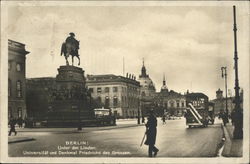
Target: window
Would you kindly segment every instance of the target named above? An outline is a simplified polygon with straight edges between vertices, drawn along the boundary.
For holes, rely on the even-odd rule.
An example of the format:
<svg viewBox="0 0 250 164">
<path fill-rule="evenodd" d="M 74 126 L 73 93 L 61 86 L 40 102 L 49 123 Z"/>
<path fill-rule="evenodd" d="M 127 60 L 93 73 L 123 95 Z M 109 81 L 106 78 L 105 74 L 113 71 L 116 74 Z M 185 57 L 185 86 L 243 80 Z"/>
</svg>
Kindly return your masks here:
<svg viewBox="0 0 250 164">
<path fill-rule="evenodd" d="M 118 90 L 118 88 L 117 87 L 113 87 L 113 92 L 117 92 Z"/>
<path fill-rule="evenodd" d="M 105 93 L 109 93 L 109 87 L 105 87 Z"/>
<path fill-rule="evenodd" d="M 19 73 L 20 72 L 22 68 L 21 69 L 21 65 L 22 64 L 18 63 L 16 65 L 16 69 Z"/>
<path fill-rule="evenodd" d="M 90 93 L 93 93 L 93 88 L 90 88 L 88 89 Z"/>
<path fill-rule="evenodd" d="M 174 101 L 170 101 L 170 105 L 173 109 L 174 105 Z"/>
<path fill-rule="evenodd" d="M 184 107 L 184 102 L 180 103 L 182 104 L 182 107 Z"/>
<path fill-rule="evenodd" d="M 22 118 L 22 108 L 20 106 L 18 109 L 18 118 Z"/>
<path fill-rule="evenodd" d="M 10 98 L 11 94 L 11 81 L 12 80 L 8 79 L 8 95 Z"/>
<path fill-rule="evenodd" d="M 11 118 L 12 116 L 12 110 L 9 106 L 8 111 L 8 118 Z"/>
<path fill-rule="evenodd" d="M 97 97 L 97 101 L 100 105 L 101 103 L 101 97 Z"/>
<path fill-rule="evenodd" d="M 97 89 L 97 93 L 101 93 L 102 91 L 101 87 L 98 87 Z"/>
<path fill-rule="evenodd" d="M 109 108 L 109 97 L 107 97 L 109 96 L 105 97 L 105 108 Z"/>
<path fill-rule="evenodd" d="M 113 99 L 113 105 L 115 108 L 118 104 L 118 98 L 115 96 Z"/>
<path fill-rule="evenodd" d="M 20 80 L 18 80 L 16 84 L 17 92 L 17 97 L 20 98 L 22 97 L 22 84 Z"/>
</svg>

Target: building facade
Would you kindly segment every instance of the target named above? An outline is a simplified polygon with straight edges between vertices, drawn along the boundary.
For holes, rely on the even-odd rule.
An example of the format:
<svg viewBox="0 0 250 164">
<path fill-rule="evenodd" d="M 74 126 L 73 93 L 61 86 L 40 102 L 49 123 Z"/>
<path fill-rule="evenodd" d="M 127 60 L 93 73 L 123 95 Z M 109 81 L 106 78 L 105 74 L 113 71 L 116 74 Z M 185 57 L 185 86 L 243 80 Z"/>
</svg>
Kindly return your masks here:
<svg viewBox="0 0 250 164">
<path fill-rule="evenodd" d="M 15 118 L 20 118 L 24 119 L 27 115 L 26 104 L 26 80 L 25 82 L 26 74 L 26 56 L 29 52 L 25 50 L 25 44 L 20 43 L 12 40 L 8 40 L 8 118 L 12 117 Z"/>
<path fill-rule="evenodd" d="M 214 103 L 214 112 L 217 116 L 218 114 L 221 110 L 226 110 L 226 99 L 227 98 L 223 97 L 223 91 L 220 89 L 219 88 L 216 92 L 216 99 L 211 100 L 210 102 Z M 233 110 L 235 106 L 234 102 L 235 98 L 236 97 L 228 97 L 227 100 L 227 106 L 229 114 L 230 115 Z M 241 90 L 240 93 L 240 99 L 241 103 L 240 104 L 242 109 L 243 107 L 243 90 Z"/>
<path fill-rule="evenodd" d="M 185 95 L 183 95 L 172 90 L 169 91 L 167 86 L 166 84 L 165 75 L 163 78 L 163 84 L 159 93 L 158 91 L 154 99 L 155 108 L 156 106 L 156 111 L 158 114 L 160 116 L 167 112 L 168 113 L 171 115 L 174 115 L 179 116 L 183 115 L 183 112 L 186 108 L 186 99 Z"/>
<path fill-rule="evenodd" d="M 97 101 L 97 107 L 99 107 L 110 108 L 114 114 L 115 115 L 119 118 L 131 118 L 136 117 L 138 116 L 139 100 L 140 87 L 139 82 L 135 80 L 135 77 L 128 77 L 118 76 L 110 74 L 111 75 L 87 75 L 86 84 L 88 90 L 91 94 L 91 96 L 96 103 Z"/>
</svg>

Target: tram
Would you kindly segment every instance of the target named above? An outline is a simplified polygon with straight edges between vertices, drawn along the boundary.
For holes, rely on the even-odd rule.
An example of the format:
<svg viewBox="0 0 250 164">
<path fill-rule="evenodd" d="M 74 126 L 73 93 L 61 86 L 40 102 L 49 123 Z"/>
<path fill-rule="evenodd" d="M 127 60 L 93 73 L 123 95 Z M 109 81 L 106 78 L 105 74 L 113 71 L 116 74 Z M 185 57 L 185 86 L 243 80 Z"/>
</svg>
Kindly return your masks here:
<svg viewBox="0 0 250 164">
<path fill-rule="evenodd" d="M 187 109 L 186 110 L 185 116 L 186 120 L 186 124 L 189 128 L 194 127 L 207 127 L 211 119 L 209 116 L 209 107 L 208 96 L 202 93 L 188 93 L 186 96 Z"/>
</svg>

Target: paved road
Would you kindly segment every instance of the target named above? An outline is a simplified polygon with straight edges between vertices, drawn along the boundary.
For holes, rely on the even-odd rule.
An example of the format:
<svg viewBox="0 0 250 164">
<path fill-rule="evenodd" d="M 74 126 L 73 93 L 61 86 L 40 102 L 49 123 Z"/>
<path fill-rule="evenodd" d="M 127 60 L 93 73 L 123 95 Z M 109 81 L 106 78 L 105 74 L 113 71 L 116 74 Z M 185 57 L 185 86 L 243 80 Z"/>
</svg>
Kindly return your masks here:
<svg viewBox="0 0 250 164">
<path fill-rule="evenodd" d="M 33 137 L 37 140 L 33 141 L 9 144 L 9 155 L 14 157 L 21 156 L 80 156 L 84 157 L 87 156 L 97 156 L 128 157 L 147 157 L 147 146 L 144 145 L 140 147 L 141 140 L 145 131 L 145 126 L 135 126 L 135 127 L 108 129 L 97 128 L 99 129 L 84 130 L 81 132 L 73 131 L 41 132 L 22 132 L 18 134 L 21 136 L 28 136 Z M 167 125 L 163 125 L 159 119 L 158 122 L 158 128 L 157 141 L 156 145 L 160 150 L 158 157 L 211 157 L 217 155 L 217 146 L 220 142 L 222 137 L 222 132 L 221 125 L 217 124 L 210 126 L 207 128 L 199 128 L 187 129 L 185 125 L 185 119 L 181 119 L 179 120 L 167 120 Z M 81 146 L 82 150 L 78 151 L 72 150 L 61 150 L 67 146 L 65 141 L 81 141 Z M 50 155 L 46 154 L 48 149 L 50 152 L 57 151 L 57 154 Z M 28 154 L 34 152 L 37 154 Z M 62 153 L 59 155 L 59 151 Z"/>
</svg>

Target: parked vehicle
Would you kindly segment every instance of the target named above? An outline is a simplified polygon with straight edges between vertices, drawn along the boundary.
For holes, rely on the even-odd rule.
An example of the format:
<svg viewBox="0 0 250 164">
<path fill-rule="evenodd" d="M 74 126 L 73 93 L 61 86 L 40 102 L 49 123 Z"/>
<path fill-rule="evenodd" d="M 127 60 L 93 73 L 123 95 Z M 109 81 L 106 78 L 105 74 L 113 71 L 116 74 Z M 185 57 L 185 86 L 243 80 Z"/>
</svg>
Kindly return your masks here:
<svg viewBox="0 0 250 164">
<path fill-rule="evenodd" d="M 116 125 L 116 119 L 114 115 L 112 114 L 111 109 L 99 108 L 95 109 L 94 110 L 95 118 L 98 125 Z"/>
</svg>

